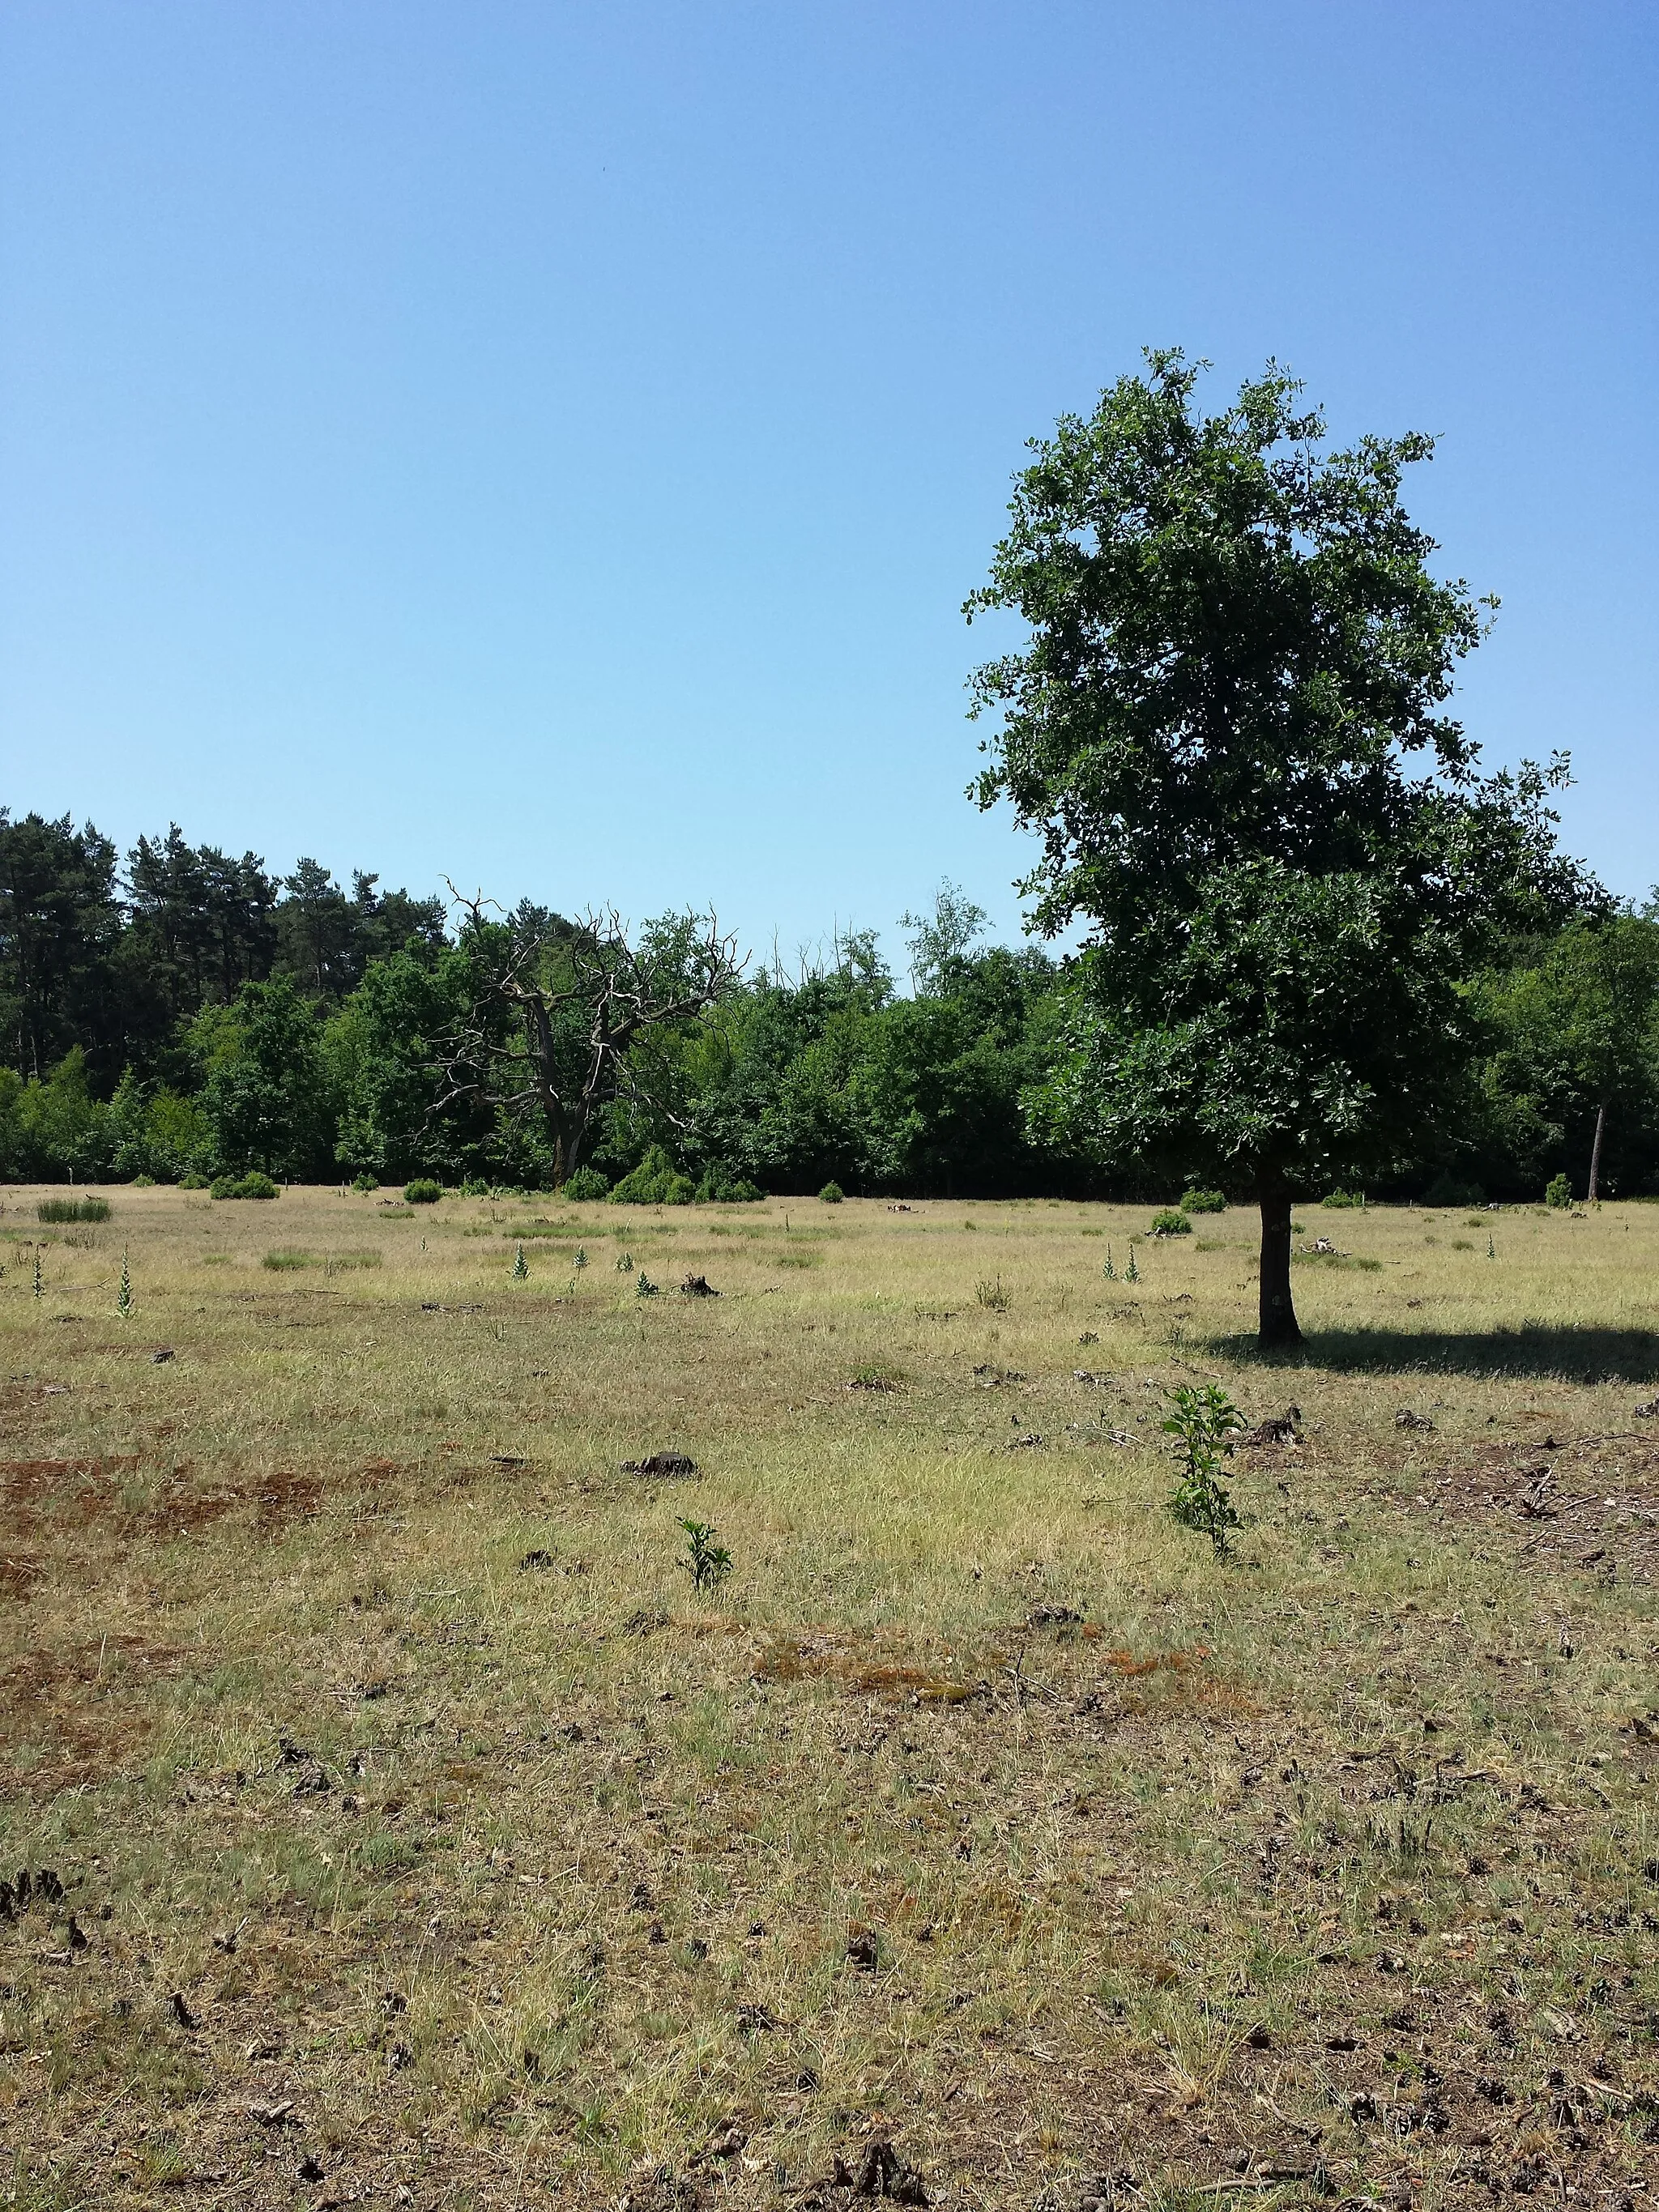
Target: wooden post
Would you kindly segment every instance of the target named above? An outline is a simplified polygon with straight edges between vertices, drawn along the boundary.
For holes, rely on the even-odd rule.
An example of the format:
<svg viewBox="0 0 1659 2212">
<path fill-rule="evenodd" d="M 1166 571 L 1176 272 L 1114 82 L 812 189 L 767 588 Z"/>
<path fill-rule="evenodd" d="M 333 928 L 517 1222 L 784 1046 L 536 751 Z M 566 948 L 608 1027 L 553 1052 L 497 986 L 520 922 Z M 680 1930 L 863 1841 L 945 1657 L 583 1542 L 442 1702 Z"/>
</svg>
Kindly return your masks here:
<svg viewBox="0 0 1659 2212">
<path fill-rule="evenodd" d="M 1598 1109 L 1589 1171 L 1587 1203 L 1592 1205 L 1596 1202 L 1605 1117 L 1605 1104 L 1600 1104 Z"/>
</svg>

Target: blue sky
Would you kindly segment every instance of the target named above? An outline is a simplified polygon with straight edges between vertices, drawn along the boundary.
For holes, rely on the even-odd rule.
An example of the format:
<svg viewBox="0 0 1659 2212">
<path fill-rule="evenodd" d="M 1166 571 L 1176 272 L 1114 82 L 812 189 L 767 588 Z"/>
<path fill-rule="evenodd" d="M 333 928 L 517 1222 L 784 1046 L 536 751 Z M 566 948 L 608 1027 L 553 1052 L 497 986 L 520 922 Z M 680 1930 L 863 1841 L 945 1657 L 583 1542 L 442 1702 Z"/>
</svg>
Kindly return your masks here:
<svg viewBox="0 0 1659 2212">
<path fill-rule="evenodd" d="M 385 880 L 645 912 L 708 901 L 752 943 L 792 948 L 852 922 L 884 929 L 948 874 L 1015 931 L 1021 842 L 961 795 L 977 759 L 963 685 L 988 639 L 959 614 L 998 535 L 1023 445 L 1159 343 L 1212 358 L 1216 399 L 1273 353 L 1301 374 L 1339 436 L 1421 427 L 1443 441 L 1409 495 L 1455 572 L 1504 605 L 1462 688 L 1463 713 L 1493 763 L 1571 747 L 1568 841 L 1627 896 L 1655 881 L 1659 472 L 1655 444 L 1659 17 L 1648 4 L 1048 3 L 617 4 L 7 0 L 0 39 L 0 800 L 93 818 L 123 842 L 176 817 L 192 838 L 379 870 Z"/>
</svg>

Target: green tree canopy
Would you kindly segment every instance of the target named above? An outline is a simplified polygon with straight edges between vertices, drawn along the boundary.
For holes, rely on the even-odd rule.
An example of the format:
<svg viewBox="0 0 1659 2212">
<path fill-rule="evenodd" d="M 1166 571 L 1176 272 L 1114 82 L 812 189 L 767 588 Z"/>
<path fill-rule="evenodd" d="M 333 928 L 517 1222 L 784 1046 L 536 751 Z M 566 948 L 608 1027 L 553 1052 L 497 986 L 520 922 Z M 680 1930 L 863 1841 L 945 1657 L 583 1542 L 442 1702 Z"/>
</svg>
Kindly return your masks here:
<svg viewBox="0 0 1659 2212">
<path fill-rule="evenodd" d="M 1513 965 L 1480 978 L 1474 1000 L 1495 1044 L 1482 1074 L 1486 1125 L 1473 1133 L 1493 1140 L 1515 1176 L 1540 1189 L 1553 1169 L 1565 1165 L 1576 1188 L 1583 1190 L 1599 1115 L 1607 1115 L 1606 1177 L 1610 1190 L 1632 1188 L 1659 1143 L 1659 911 L 1639 915 L 1625 909 L 1587 917 L 1522 950 Z"/>
<path fill-rule="evenodd" d="M 215 1160 L 222 1170 L 240 1175 L 256 1169 L 279 1179 L 309 1180 L 326 1176 L 333 1168 L 336 1103 L 324 1054 L 319 1009 L 283 975 L 265 982 L 246 982 L 230 1005 L 205 1008 L 191 1026 L 191 1042 L 203 1066 L 202 1107 L 212 1134 Z"/>
<path fill-rule="evenodd" d="M 1104 392 L 1091 418 L 1064 417 L 1017 481 L 1010 528 L 967 612 L 1012 611 L 1025 620 L 1026 642 L 976 672 L 975 713 L 995 717 L 975 794 L 983 807 L 1006 797 L 1043 850 L 1024 887 L 1048 934 L 1084 921 L 1068 1049 L 1033 1102 L 1038 1122 L 1114 1164 L 1139 1158 L 1250 1190 L 1262 1209 L 1260 1336 L 1265 1346 L 1298 1340 L 1290 1283 L 1291 1195 L 1299 1188 L 1400 1163 L 1428 1141 L 1464 1096 L 1475 1036 L 1461 986 L 1499 932 L 1557 915 L 1586 896 L 1583 878 L 1557 854 L 1544 773 L 1480 776 L 1476 747 L 1446 709 L 1456 664 L 1481 638 L 1482 611 L 1466 585 L 1431 573 L 1435 542 L 1409 520 L 1400 497 L 1404 468 L 1433 452 L 1420 434 L 1328 451 L 1322 416 L 1299 408 L 1300 386 L 1273 364 L 1215 416 L 1194 405 L 1201 365 L 1165 350 Z"/>
</svg>

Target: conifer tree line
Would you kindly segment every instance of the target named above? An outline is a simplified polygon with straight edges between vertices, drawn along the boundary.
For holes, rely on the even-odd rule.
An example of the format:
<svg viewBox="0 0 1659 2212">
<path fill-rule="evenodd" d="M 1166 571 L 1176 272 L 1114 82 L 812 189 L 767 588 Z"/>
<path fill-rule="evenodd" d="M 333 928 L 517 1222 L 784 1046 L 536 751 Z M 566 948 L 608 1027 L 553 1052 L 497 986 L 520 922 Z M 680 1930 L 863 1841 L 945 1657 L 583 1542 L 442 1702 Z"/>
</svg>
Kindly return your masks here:
<svg viewBox="0 0 1659 2212">
<path fill-rule="evenodd" d="M 671 914 L 629 933 L 616 915 L 566 917 L 526 902 L 510 911 L 393 890 L 358 872 L 347 890 L 313 859 L 277 877 L 258 855 L 191 845 L 177 825 L 121 854 L 91 823 L 0 811 L 0 1180 L 194 1180 L 258 1170 L 282 1181 L 434 1176 L 453 1186 L 632 1189 L 669 1199 L 813 1192 L 833 1180 L 852 1194 L 1164 1196 L 1169 1164 L 1100 1168 L 1044 1108 L 1067 1047 L 1075 963 L 1036 947 L 988 944 L 981 909 L 945 884 L 925 914 L 903 916 L 902 975 L 896 975 L 874 932 L 853 932 L 793 968 L 744 961 L 705 918 Z M 1518 939 L 1461 986 L 1481 1039 L 1455 1137 L 1437 1156 L 1401 1159 L 1374 1194 L 1465 1200 L 1535 1197 L 1559 1173 L 1582 1195 L 1599 1114 L 1604 1194 L 1659 1195 L 1659 905 L 1620 905 L 1586 880 L 1579 908 L 1557 927 Z"/>
</svg>

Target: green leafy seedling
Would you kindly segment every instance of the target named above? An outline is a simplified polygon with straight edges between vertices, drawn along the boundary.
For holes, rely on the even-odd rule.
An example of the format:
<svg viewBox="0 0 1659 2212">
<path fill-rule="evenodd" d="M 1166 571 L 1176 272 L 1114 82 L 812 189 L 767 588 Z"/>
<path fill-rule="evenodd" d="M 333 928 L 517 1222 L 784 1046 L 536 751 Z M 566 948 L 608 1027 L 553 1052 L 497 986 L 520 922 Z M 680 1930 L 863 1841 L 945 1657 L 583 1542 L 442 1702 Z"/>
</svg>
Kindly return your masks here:
<svg viewBox="0 0 1659 2212">
<path fill-rule="evenodd" d="M 1223 1455 L 1229 1436 L 1246 1427 L 1245 1419 L 1219 1387 L 1212 1383 L 1199 1388 L 1181 1385 L 1169 1394 L 1171 1410 L 1161 1427 L 1176 1439 L 1180 1464 L 1179 1480 L 1167 1504 L 1172 1516 L 1183 1525 L 1209 1534 L 1217 1557 L 1225 1554 L 1227 1532 L 1241 1524 L 1226 1486 L 1220 1480 Z"/>
<path fill-rule="evenodd" d="M 714 1525 L 682 1518 L 678 1524 L 687 1538 L 687 1553 L 676 1563 L 690 1576 L 695 1592 L 708 1595 L 718 1589 L 732 1572 L 732 1562 L 729 1550 L 716 1540 L 718 1532 Z"/>
</svg>

